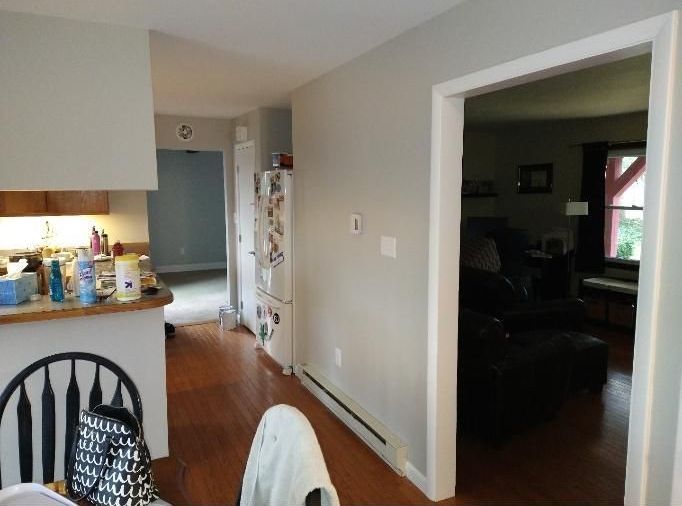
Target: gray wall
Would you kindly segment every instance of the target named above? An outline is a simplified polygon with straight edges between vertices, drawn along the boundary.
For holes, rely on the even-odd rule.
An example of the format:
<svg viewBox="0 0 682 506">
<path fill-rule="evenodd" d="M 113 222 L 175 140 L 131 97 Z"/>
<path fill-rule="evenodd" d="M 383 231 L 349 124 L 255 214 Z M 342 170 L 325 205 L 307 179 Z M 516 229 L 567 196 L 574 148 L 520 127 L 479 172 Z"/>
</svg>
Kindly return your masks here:
<svg viewBox="0 0 682 506">
<path fill-rule="evenodd" d="M 157 151 L 159 191 L 148 192 L 148 209 L 150 244 L 150 253 L 156 267 L 209 263 L 226 263 L 226 238 L 225 201 L 222 152 L 203 151 L 193 153 L 161 149 Z"/>
<path fill-rule="evenodd" d="M 426 470 L 426 431 L 427 295 L 431 103 L 434 84 L 680 7 L 680 0 L 579 0 L 568 2 L 557 0 L 478 0 L 466 2 L 296 90 L 293 95 L 293 135 L 296 160 L 295 305 L 297 361 L 312 363 L 359 403 L 404 438 L 409 443 L 409 461 L 423 474 Z M 394 260 L 379 255 L 379 235 L 396 235 L 398 258 Z M 366 234 L 352 237 L 348 232 L 348 215 L 355 210 L 365 215 Z M 343 368 L 334 365 L 334 347 L 343 348 Z"/>
<path fill-rule="evenodd" d="M 292 152 L 292 112 L 287 109 L 259 108 L 234 119 L 235 126 L 247 126 L 247 140 L 254 140 L 256 152 L 256 164 L 255 171 L 260 172 L 270 169 L 272 165 L 271 153 L 276 152 Z"/>
</svg>

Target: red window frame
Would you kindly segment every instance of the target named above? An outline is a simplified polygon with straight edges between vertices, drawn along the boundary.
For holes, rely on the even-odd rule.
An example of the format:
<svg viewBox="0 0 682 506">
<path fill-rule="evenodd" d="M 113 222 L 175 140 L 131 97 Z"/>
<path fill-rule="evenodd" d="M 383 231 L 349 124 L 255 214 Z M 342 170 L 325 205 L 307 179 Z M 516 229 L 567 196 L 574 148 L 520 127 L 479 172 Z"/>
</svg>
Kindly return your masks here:
<svg viewBox="0 0 682 506">
<path fill-rule="evenodd" d="M 643 210 L 643 207 L 629 206 L 620 206 L 615 203 L 616 199 L 626 191 L 646 170 L 646 155 L 633 155 L 637 158 L 624 173 L 620 174 L 622 167 L 622 160 L 625 155 L 608 155 L 606 170 L 605 199 L 605 226 L 604 237 L 605 257 L 612 259 L 617 257 L 617 239 L 621 213 L 616 211 L 624 209 L 631 210 Z"/>
</svg>

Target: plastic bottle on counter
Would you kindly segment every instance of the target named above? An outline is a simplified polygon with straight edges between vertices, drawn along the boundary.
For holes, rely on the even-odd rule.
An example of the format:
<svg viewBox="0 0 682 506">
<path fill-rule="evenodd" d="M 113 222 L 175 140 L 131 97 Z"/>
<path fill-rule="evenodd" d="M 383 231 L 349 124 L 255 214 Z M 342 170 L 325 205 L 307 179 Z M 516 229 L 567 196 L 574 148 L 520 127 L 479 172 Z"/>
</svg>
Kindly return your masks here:
<svg viewBox="0 0 682 506">
<path fill-rule="evenodd" d="M 42 295 L 50 295 L 50 281 L 52 258 L 45 258 L 42 265 L 41 272 L 41 276 L 40 283 L 41 281 L 40 291 Z"/>
<path fill-rule="evenodd" d="M 91 246 L 92 252 L 94 256 L 101 254 L 101 242 L 99 234 L 94 226 L 92 227 L 91 242 Z"/>
<path fill-rule="evenodd" d="M 64 289 L 59 259 L 52 259 L 50 262 L 50 297 L 52 301 L 57 302 L 63 302 L 64 298 Z"/>
<path fill-rule="evenodd" d="M 133 301 L 141 298 L 141 284 L 139 264 L 139 256 L 134 253 L 116 256 L 115 265 L 116 287 L 116 298 L 120 301 Z"/>
<path fill-rule="evenodd" d="M 80 289 L 78 261 L 78 253 L 76 250 L 76 255 L 74 259 L 73 259 L 71 263 L 71 267 L 70 288 L 74 296 L 79 297 L 80 295 Z"/>
<path fill-rule="evenodd" d="M 91 250 L 86 248 L 79 248 L 77 262 L 78 266 L 80 298 L 82 303 L 91 304 L 98 302 L 97 301 L 95 265 L 93 255 Z"/>
<path fill-rule="evenodd" d="M 101 240 L 101 254 L 108 256 L 109 254 L 109 247 L 108 234 L 105 233 L 104 229 L 102 229 Z"/>
</svg>

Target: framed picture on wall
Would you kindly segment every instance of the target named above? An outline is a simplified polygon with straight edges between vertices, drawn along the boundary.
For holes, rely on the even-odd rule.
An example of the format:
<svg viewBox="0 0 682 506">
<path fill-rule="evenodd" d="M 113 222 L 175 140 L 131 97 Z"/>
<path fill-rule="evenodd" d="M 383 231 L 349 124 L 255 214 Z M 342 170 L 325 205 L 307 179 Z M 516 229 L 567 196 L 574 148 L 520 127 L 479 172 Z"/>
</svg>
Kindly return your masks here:
<svg viewBox="0 0 682 506">
<path fill-rule="evenodd" d="M 522 165 L 518 167 L 518 172 L 517 193 L 552 193 L 553 187 L 553 163 L 542 163 L 544 164 Z"/>
</svg>

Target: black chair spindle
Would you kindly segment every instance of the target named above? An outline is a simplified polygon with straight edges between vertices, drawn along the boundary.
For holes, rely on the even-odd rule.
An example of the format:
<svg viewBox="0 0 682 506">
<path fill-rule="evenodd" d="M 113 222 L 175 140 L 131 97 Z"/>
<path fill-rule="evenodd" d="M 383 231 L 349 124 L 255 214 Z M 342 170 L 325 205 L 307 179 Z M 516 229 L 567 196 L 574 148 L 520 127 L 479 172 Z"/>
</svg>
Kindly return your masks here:
<svg viewBox="0 0 682 506">
<path fill-rule="evenodd" d="M 123 406 L 122 387 L 122 383 L 120 379 L 118 379 L 116 389 L 113 397 L 111 401 L 111 406 L 121 407 Z"/>
<path fill-rule="evenodd" d="M 66 352 L 45 357 L 36 361 L 25 368 L 14 377 L 0 393 L 0 425 L 7 406 L 15 391 L 19 390 L 19 399 L 17 405 L 19 460 L 20 477 L 22 482 L 33 482 L 33 434 L 31 404 L 26 391 L 25 380 L 40 369 L 44 369 L 44 383 L 41 397 L 42 405 L 42 453 L 43 483 L 54 482 L 55 455 L 56 449 L 55 396 L 50 379 L 49 363 L 71 361 L 71 372 L 66 394 L 66 413 L 64 467 L 66 472 L 79 418 L 80 404 L 80 392 L 76 376 L 76 360 L 86 361 L 96 364 L 95 376 L 89 396 L 89 407 L 93 408 L 102 403 L 100 365 L 110 371 L 118 380 L 111 404 L 117 406 L 123 406 L 123 385 L 130 398 L 132 411 L 140 422 L 143 422 L 142 402 L 138 390 L 131 378 L 116 364 L 107 358 L 84 352 Z M 2 475 L 0 471 L 0 488 L 2 488 Z"/>
<path fill-rule="evenodd" d="M 75 434 L 75 429 L 78 423 L 80 404 L 80 393 L 76 377 L 75 360 L 71 359 L 71 374 L 66 395 L 66 414 L 64 460 L 64 471 L 67 469 L 74 438 Z"/>
<path fill-rule="evenodd" d="M 91 410 L 102 403 L 102 392 L 100 380 L 100 365 L 96 363 L 95 376 L 91 390 L 89 396 L 89 409 Z"/>
<path fill-rule="evenodd" d="M 43 483 L 50 483 L 54 482 L 56 428 L 55 419 L 55 399 L 54 392 L 51 385 L 48 365 L 44 366 L 44 385 L 42 395 L 42 457 Z"/>
<path fill-rule="evenodd" d="M 21 382 L 19 400 L 17 406 L 18 434 L 19 449 L 20 475 L 21 481 L 24 483 L 33 481 L 33 456 L 32 433 L 32 424 L 31 405 L 27 395 L 24 382 Z"/>
</svg>

